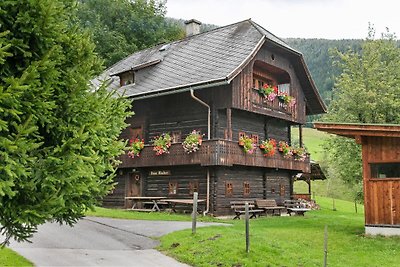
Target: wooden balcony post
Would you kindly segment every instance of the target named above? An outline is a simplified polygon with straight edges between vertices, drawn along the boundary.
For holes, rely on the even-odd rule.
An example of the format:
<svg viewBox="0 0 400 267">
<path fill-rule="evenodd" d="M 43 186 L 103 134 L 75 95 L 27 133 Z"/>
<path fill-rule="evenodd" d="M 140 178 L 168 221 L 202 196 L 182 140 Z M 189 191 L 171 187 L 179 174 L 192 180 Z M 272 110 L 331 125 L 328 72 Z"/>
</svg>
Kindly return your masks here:
<svg viewBox="0 0 400 267">
<path fill-rule="evenodd" d="M 232 140 L 232 112 L 230 108 L 227 108 L 226 112 L 227 122 L 227 138 L 228 140 Z"/>
<path fill-rule="evenodd" d="M 303 147 L 303 125 L 299 125 L 299 143 L 300 147 Z"/>
</svg>

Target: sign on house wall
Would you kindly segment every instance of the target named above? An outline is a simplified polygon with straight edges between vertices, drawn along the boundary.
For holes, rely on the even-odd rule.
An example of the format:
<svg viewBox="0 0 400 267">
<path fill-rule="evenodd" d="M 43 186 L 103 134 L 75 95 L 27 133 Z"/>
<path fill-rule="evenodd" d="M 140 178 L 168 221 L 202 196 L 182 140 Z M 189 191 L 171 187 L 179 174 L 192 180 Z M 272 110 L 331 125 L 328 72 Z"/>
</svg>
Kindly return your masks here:
<svg viewBox="0 0 400 267">
<path fill-rule="evenodd" d="M 169 170 L 154 170 L 156 171 L 151 171 L 149 172 L 149 176 L 167 176 L 171 175 L 171 171 Z"/>
</svg>

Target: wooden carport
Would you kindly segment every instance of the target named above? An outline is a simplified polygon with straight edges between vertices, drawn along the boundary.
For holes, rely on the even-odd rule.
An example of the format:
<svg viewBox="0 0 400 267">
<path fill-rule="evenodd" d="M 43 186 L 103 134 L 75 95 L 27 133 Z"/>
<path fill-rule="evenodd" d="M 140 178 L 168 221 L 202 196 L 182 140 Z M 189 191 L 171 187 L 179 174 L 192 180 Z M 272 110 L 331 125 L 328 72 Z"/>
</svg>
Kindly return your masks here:
<svg viewBox="0 0 400 267">
<path fill-rule="evenodd" d="M 363 177 L 364 198 L 365 210 L 365 227 L 366 233 L 374 235 L 378 234 L 387 235 L 400 235 L 400 125 L 364 124 L 324 123 L 314 123 L 314 127 L 318 130 L 350 138 L 354 138 L 357 143 L 362 145 Z"/>
<path fill-rule="evenodd" d="M 310 167 L 311 171 L 310 173 L 306 173 L 302 172 L 303 173 L 298 173 L 297 175 L 293 176 L 293 183 L 297 181 L 304 181 L 308 186 L 308 193 L 299 193 L 297 192 L 292 194 L 291 197 L 293 199 L 304 199 L 310 201 L 312 198 L 311 181 L 320 180 L 324 180 L 327 178 L 326 177 L 318 163 L 314 161 L 310 161 Z"/>
</svg>

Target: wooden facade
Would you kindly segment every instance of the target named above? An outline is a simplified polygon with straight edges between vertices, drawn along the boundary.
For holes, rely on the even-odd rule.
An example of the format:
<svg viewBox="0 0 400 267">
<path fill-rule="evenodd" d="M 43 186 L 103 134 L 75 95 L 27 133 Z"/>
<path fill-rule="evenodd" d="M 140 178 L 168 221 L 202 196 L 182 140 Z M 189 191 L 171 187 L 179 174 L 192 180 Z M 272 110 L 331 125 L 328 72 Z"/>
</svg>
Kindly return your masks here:
<svg viewBox="0 0 400 267">
<path fill-rule="evenodd" d="M 356 142 L 362 145 L 363 175 L 364 200 L 365 208 L 365 223 L 367 232 L 385 234 L 395 233 L 400 235 L 400 125 L 338 124 L 316 123 L 315 127 L 320 130 L 344 136 L 354 138 Z"/>
<path fill-rule="evenodd" d="M 121 138 L 128 140 L 135 138 L 143 139 L 146 144 L 139 157 L 130 158 L 126 155 L 122 155 L 117 178 L 118 184 L 113 193 L 104 199 L 104 205 L 120 207 L 132 205 L 124 201 L 124 196 L 158 196 L 174 198 L 192 198 L 194 191 L 198 191 L 200 199 L 207 199 L 205 210 L 212 214 L 219 215 L 231 213 L 229 202 L 235 200 L 263 198 L 274 198 L 279 204 L 290 198 L 293 188 L 291 177 L 299 172 L 310 172 L 309 156 L 303 161 L 287 158 L 278 152 L 273 157 L 265 157 L 259 148 L 252 154 L 246 154 L 238 144 L 239 137 L 244 134 L 253 138 L 258 143 L 269 138 L 291 143 L 291 128 L 305 123 L 307 114 L 316 114 L 324 111 L 323 101 L 316 103 L 307 100 L 303 89 L 313 84 L 309 76 L 303 76 L 308 70 L 302 70 L 300 79 L 298 69 L 306 67 L 295 62 L 293 52 L 272 46 L 269 42 L 257 42 L 263 44 L 254 48 L 252 54 L 232 72 L 236 75 L 230 80 L 177 90 L 164 90 L 159 94 L 149 96 L 133 97 L 133 110 L 135 115 L 127 120 L 129 127 L 122 133 Z M 256 90 L 265 82 L 278 87 L 296 98 L 296 104 L 290 107 L 276 101 L 265 101 Z M 192 130 L 197 130 L 205 135 L 199 151 L 189 154 L 185 153 L 181 143 Z M 152 139 L 164 133 L 169 133 L 174 141 L 167 154 L 156 156 L 152 144 Z M 251 30 L 252 23 L 242 22 L 241 29 Z M 315 99 L 320 99 L 315 87 L 311 91 Z M 310 104 L 322 111 L 310 113 Z M 158 61 L 152 68 L 159 68 L 165 61 Z M 190 62 L 181 62 L 180 68 L 185 65 L 190 66 Z M 142 74 L 137 72 L 138 85 Z M 295 54 L 297 60 L 300 54 Z M 255 28 L 254 34 L 258 32 Z"/>
</svg>

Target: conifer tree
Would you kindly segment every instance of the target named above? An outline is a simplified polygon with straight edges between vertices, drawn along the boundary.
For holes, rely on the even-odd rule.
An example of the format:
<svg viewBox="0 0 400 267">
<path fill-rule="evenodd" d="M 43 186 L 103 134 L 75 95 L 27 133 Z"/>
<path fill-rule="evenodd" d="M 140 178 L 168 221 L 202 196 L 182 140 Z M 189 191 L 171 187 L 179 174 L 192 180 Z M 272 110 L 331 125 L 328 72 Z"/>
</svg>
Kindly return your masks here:
<svg viewBox="0 0 400 267">
<path fill-rule="evenodd" d="M 74 0 L 9 0 L 0 2 L 0 204 L 0 233 L 5 236 L 7 241 L 12 237 L 19 241 L 28 240 L 40 224 L 50 220 L 71 225 L 81 218 L 86 210 L 92 208 L 113 186 L 113 178 L 117 162 L 114 158 L 123 152 L 124 142 L 118 140 L 121 130 L 126 127 L 125 120 L 129 113 L 129 103 L 102 88 L 93 92 L 89 86 L 89 81 L 102 66 L 94 53 L 94 46 L 89 36 L 76 27 L 73 22 L 76 4 Z"/>
</svg>

